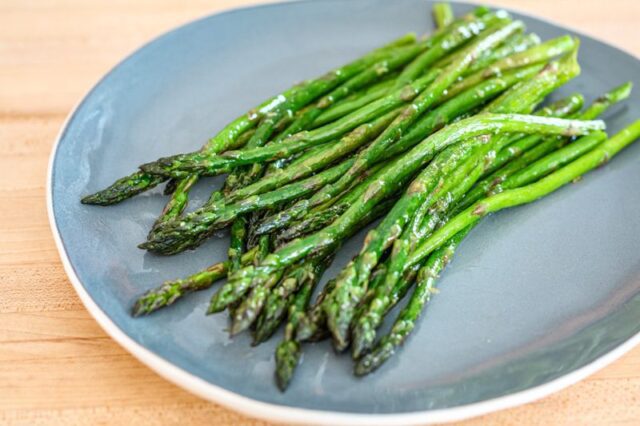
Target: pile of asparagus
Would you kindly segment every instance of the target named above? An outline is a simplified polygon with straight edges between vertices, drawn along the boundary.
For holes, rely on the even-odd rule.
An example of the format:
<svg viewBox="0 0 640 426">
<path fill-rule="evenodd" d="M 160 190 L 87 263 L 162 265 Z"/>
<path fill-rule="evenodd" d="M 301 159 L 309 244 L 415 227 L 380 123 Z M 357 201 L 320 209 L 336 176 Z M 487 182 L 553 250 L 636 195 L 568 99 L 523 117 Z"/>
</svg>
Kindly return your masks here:
<svg viewBox="0 0 640 426">
<path fill-rule="evenodd" d="M 230 123 L 197 152 L 182 154 L 143 164 L 139 170 L 81 202 L 102 205 L 117 203 L 166 182 L 164 193 L 171 197 L 141 248 L 166 256 L 194 248 L 221 228 L 230 227 L 229 259 L 185 278 L 165 283 L 141 296 L 132 310 L 136 317 L 172 304 L 190 292 L 209 288 L 218 280 L 228 277 L 212 296 L 208 313 L 229 311 L 231 335 L 251 329 L 255 344 L 268 340 L 282 324 L 286 332 L 275 353 L 277 386 L 287 388 L 301 355 L 301 344 L 331 337 L 338 352 L 351 347 L 356 375 L 365 375 L 382 365 L 407 338 L 436 287 L 436 281 L 466 235 L 489 213 L 534 201 L 571 182 L 610 159 L 640 135 L 640 120 L 609 139 L 598 116 L 630 94 L 630 83 L 617 87 L 585 108 L 580 93 L 541 107 L 544 98 L 579 74 L 577 38 L 565 36 L 543 42 L 504 12 L 481 8 L 455 19 L 447 4 L 439 4 L 433 9 L 438 30 L 420 40 L 410 33 L 316 79 L 303 82 L 266 101 Z M 362 249 L 339 274 L 317 289 L 323 273 L 344 241 L 378 218 L 383 218 L 366 236 Z M 201 176 L 228 174 L 222 188 L 214 190 L 205 204 L 185 214 L 189 192 Z M 389 332 L 380 337 L 379 328 L 387 313 L 412 291 Z"/>
</svg>

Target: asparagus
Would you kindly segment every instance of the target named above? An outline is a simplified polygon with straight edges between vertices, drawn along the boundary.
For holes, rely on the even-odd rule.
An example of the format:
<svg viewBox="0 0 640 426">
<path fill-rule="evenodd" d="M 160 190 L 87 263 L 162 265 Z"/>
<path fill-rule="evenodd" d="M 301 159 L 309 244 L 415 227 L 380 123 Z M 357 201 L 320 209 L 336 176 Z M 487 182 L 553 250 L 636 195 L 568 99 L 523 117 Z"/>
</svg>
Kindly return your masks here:
<svg viewBox="0 0 640 426">
<path fill-rule="evenodd" d="M 309 148 L 332 141 L 361 125 L 370 121 L 412 100 L 438 76 L 440 70 L 433 71 L 402 88 L 396 90 L 384 97 L 331 123 L 313 130 L 300 132 L 276 144 L 270 144 L 264 147 L 239 151 L 228 151 L 223 154 L 215 156 L 198 153 L 183 154 L 165 158 L 141 166 L 142 169 L 154 174 L 180 178 L 192 172 L 196 172 L 202 175 L 216 175 L 226 168 L 262 162 L 273 161 L 290 157 Z"/>
<path fill-rule="evenodd" d="M 345 211 L 348 207 L 348 203 L 344 202 L 320 211 L 308 218 L 300 222 L 295 224 L 276 236 L 276 246 L 278 247 L 292 240 L 322 229 L 331 223 Z M 369 223 L 387 213 L 393 206 L 397 199 L 393 197 L 376 206 L 371 210 L 370 214 L 364 217 L 363 222 Z"/>
<path fill-rule="evenodd" d="M 348 344 L 348 334 L 355 307 L 366 292 L 366 286 L 371 272 L 378 263 L 382 254 L 403 231 L 407 222 L 424 202 L 433 203 L 432 192 L 441 176 L 449 173 L 440 171 L 444 164 L 450 169 L 456 167 L 455 159 L 449 159 L 444 151 L 414 180 L 403 196 L 375 230 L 370 231 L 366 239 L 362 250 L 354 262 L 343 269 L 337 281 L 336 288 L 331 296 L 324 302 L 336 349 L 344 349 Z M 535 106 L 539 99 L 579 72 L 573 56 L 557 64 L 548 67 L 535 78 L 507 92 L 487 107 L 487 111 L 507 112 L 512 111 L 528 112 Z M 362 329 L 378 326 L 380 312 L 384 311 L 384 306 L 388 301 L 388 293 L 402 273 L 395 270 L 403 264 L 401 259 L 393 268 L 394 272 L 379 292 L 376 308 L 369 316 L 361 318 L 359 326 Z M 509 138 L 502 136 L 492 138 L 489 148 L 508 142 Z M 370 342 L 363 342 L 361 336 L 356 353 Z M 469 149 L 475 141 L 470 138 L 467 145 L 457 149 Z M 370 336 L 371 333 L 358 331 L 359 335 Z"/>
<path fill-rule="evenodd" d="M 229 272 L 232 272 L 238 269 L 241 265 L 241 260 L 242 254 L 245 250 L 245 246 L 247 229 L 247 219 L 240 217 L 233 222 L 230 232 L 230 243 L 228 251 L 229 268 Z"/>
<path fill-rule="evenodd" d="M 434 19 L 437 28 L 443 28 L 449 25 L 453 22 L 454 18 L 453 11 L 449 3 L 435 3 L 432 9 Z"/>
<path fill-rule="evenodd" d="M 368 123 L 361 125 L 346 136 L 322 150 L 317 151 L 314 155 L 277 171 L 250 185 L 233 192 L 226 197 L 225 202 L 230 203 L 255 195 L 270 191 L 283 185 L 307 177 L 337 160 L 343 158 L 367 142 L 381 132 L 394 118 L 400 111 L 396 109 Z"/>
<path fill-rule="evenodd" d="M 221 152 L 236 146 L 238 138 L 245 132 L 254 127 L 258 121 L 268 113 L 274 110 L 284 103 L 291 97 L 303 91 L 315 81 L 329 78 L 333 75 L 339 75 L 348 67 L 352 67 L 358 63 L 367 64 L 375 62 L 379 59 L 389 55 L 389 51 L 415 42 L 415 34 L 407 34 L 347 65 L 337 69 L 319 78 L 291 88 L 267 100 L 245 114 L 235 119 L 215 136 L 207 141 L 201 151 L 208 154 Z M 80 202 L 87 204 L 108 205 L 117 203 L 154 187 L 167 179 L 159 176 L 154 176 L 142 171 L 137 171 L 130 175 L 119 179 L 113 184 L 107 188 L 94 194 L 84 197 Z"/>
<path fill-rule="evenodd" d="M 295 296 L 289 308 L 287 324 L 285 328 L 285 335 L 284 340 L 280 343 L 276 349 L 275 356 L 276 368 L 275 372 L 276 382 L 281 391 L 286 390 L 300 359 L 301 351 L 300 343 L 297 341 L 296 331 L 300 322 L 305 316 L 305 311 L 310 301 L 312 293 L 318 280 L 307 280 Z"/>
<path fill-rule="evenodd" d="M 392 104 L 392 109 L 406 102 L 413 101 L 373 144 L 376 154 L 381 155 L 385 147 L 396 141 L 405 129 L 417 119 L 419 115 L 431 106 L 472 62 L 479 53 L 491 48 L 515 31 L 523 27 L 523 23 L 518 21 L 492 29 L 487 29 L 488 35 L 482 36 L 464 51 L 468 53 L 444 69 L 433 82 L 431 73 L 379 100 L 333 123 L 311 131 L 298 133 L 280 143 L 257 149 L 238 151 L 230 151 L 215 157 L 198 153 L 174 156 L 143 165 L 142 169 L 151 173 L 179 177 L 188 172 L 197 172 L 203 174 L 217 174 L 221 168 L 266 161 L 270 161 L 289 156 L 312 146 L 327 142 L 351 130 L 358 125 L 370 120 L 388 111 L 387 106 Z"/>
<path fill-rule="evenodd" d="M 499 185 L 499 188 L 494 188 L 492 192 L 498 192 L 522 186 L 534 182 L 590 151 L 595 147 L 603 142 L 607 137 L 606 132 L 596 131 L 580 138 L 574 142 L 542 158 L 534 163 L 529 167 L 516 173 Z"/>
<path fill-rule="evenodd" d="M 425 265 L 418 274 L 418 282 L 407 306 L 401 310 L 396 319 L 390 332 L 380 340 L 373 351 L 357 361 L 354 371 L 356 375 L 362 376 L 371 372 L 380 367 L 387 359 L 393 355 L 395 348 L 401 345 L 413 329 L 424 306 L 429 300 L 435 288 L 435 283 L 440 273 L 451 259 L 457 246 L 466 235 L 473 227 L 468 227 L 457 234 L 437 250 L 430 255 Z"/>
<path fill-rule="evenodd" d="M 304 315 L 301 315 L 295 329 L 295 335 L 297 340 L 302 341 L 313 341 L 320 340 L 326 335 L 324 327 L 324 312 L 321 307 L 323 301 L 327 294 L 333 290 L 336 281 L 332 279 L 325 284 L 313 305 Z"/>
<path fill-rule="evenodd" d="M 507 73 L 503 76 L 485 81 L 454 98 L 432 111 L 428 113 L 385 153 L 386 156 L 392 156 L 400 153 L 410 148 L 419 142 L 427 135 L 440 128 L 466 112 L 471 110 L 494 97 L 518 82 L 530 77 L 538 72 L 542 67 L 534 66 L 529 68 Z M 335 198 L 342 188 L 346 179 L 344 177 L 340 185 L 330 185 L 323 188 L 309 200 L 301 201 L 272 217 L 265 220 L 258 229 L 259 233 L 269 232 L 283 227 L 292 221 L 305 215 L 313 207 Z"/>
<path fill-rule="evenodd" d="M 266 340 L 273 335 L 286 313 L 287 308 L 294 302 L 298 290 L 306 286 L 314 287 L 320 279 L 326 267 L 331 262 L 332 258 L 318 259 L 305 263 L 298 267 L 290 274 L 269 294 L 263 309 L 258 318 L 254 335 L 254 344 L 258 344 Z"/>
<path fill-rule="evenodd" d="M 273 277 L 260 285 L 254 286 L 248 296 L 243 300 L 238 309 L 234 310 L 231 330 L 231 334 L 236 334 L 251 326 L 266 304 L 271 286 L 275 285 L 275 281 Z M 365 226 L 373 220 L 377 218 L 379 214 L 383 213 L 383 210 L 375 208 L 362 219 L 360 226 Z M 326 265 L 331 259 L 326 259 L 318 263 L 318 268 L 315 272 L 320 275 Z M 209 313 L 218 312 L 217 308 L 212 304 L 209 309 Z M 353 227 L 352 233 L 358 229 Z M 295 270 L 291 274 L 296 274 Z M 383 202 L 381 206 L 386 205 Z"/>
<path fill-rule="evenodd" d="M 326 255 L 327 251 L 339 245 L 340 241 L 349 235 L 371 208 L 393 193 L 421 167 L 434 149 L 441 149 L 458 140 L 493 132 L 511 132 L 577 135 L 604 128 L 604 123 L 600 121 L 587 121 L 565 120 L 513 114 L 487 114 L 462 120 L 443 129 L 431 136 L 404 155 L 385 166 L 379 179 L 341 216 L 323 230 L 302 239 L 296 240 L 270 254 L 256 267 L 249 266 L 242 268 L 232 275 L 224 286 L 212 298 L 211 306 L 216 310 L 220 310 L 239 299 L 254 286 L 269 279 L 270 275 L 308 256 Z"/>
<path fill-rule="evenodd" d="M 399 50 L 389 57 L 385 58 L 349 79 L 344 83 L 323 97 L 313 106 L 305 111 L 280 135 L 276 138 L 276 142 L 280 141 L 291 135 L 307 129 L 322 113 L 337 102 L 345 98 L 350 94 L 365 87 L 391 73 L 405 65 L 428 47 L 428 40 L 412 46 Z M 291 111 L 291 106 L 287 108 Z M 344 73 L 341 77 L 345 77 Z"/>
<path fill-rule="evenodd" d="M 357 375 L 367 374 L 376 369 L 392 355 L 396 347 L 402 344 L 415 325 L 417 319 L 423 307 L 428 301 L 439 271 L 452 256 L 456 246 L 474 226 L 477 221 L 463 229 L 450 240 L 430 255 L 427 266 L 420 271 L 422 277 L 407 307 L 401 311 L 389 334 L 382 338 L 371 353 L 367 354 L 357 362 L 355 370 Z M 602 132 L 596 132 L 585 136 L 575 143 L 531 165 L 509 180 L 505 188 L 516 188 L 534 181 L 575 158 L 578 152 L 577 147 L 588 150 L 602 141 L 607 136 Z M 577 171 L 578 176 L 589 170 L 589 160 L 592 168 L 600 163 L 593 159 L 598 157 L 607 159 L 609 154 L 614 154 L 625 144 L 640 136 L 640 129 L 631 127 L 616 137 L 623 138 L 617 143 L 610 143 L 613 149 L 604 149 L 601 153 L 594 152 L 591 159 L 583 160 L 582 171 Z M 570 179 L 564 183 L 574 180 Z"/>
<path fill-rule="evenodd" d="M 227 276 L 231 261 L 227 260 L 210 266 L 204 270 L 190 276 L 186 278 L 173 281 L 167 281 L 160 286 L 150 290 L 138 298 L 132 310 L 134 316 L 139 316 L 149 314 L 165 306 L 171 305 L 184 296 L 192 292 L 207 289 L 215 282 Z M 256 255 L 257 249 L 255 248 L 243 254 L 240 261 L 244 265 L 250 264 Z"/>
<path fill-rule="evenodd" d="M 388 94 L 395 85 L 396 78 L 392 78 L 381 81 L 362 93 L 354 94 L 352 98 L 348 98 L 336 103 L 322 112 L 313 122 L 311 127 L 316 128 L 334 121 L 356 110 L 361 108 L 374 101 Z"/>
<path fill-rule="evenodd" d="M 295 182 L 273 191 L 266 193 L 249 197 L 235 203 L 221 207 L 214 205 L 201 208 L 181 218 L 163 223 L 152 230 L 147 241 L 139 245 L 140 248 L 161 254 L 174 254 L 197 246 L 215 231 L 228 225 L 240 215 L 272 207 L 279 204 L 308 194 L 338 178 L 353 164 L 353 160 L 347 160 L 314 176 Z"/>
<path fill-rule="evenodd" d="M 480 53 L 495 46 L 515 31 L 524 25 L 520 22 L 514 22 L 496 30 L 491 31 L 485 37 L 481 37 L 464 50 L 464 55 L 458 60 L 449 65 L 431 85 L 423 92 L 408 106 L 402 112 L 381 135 L 360 154 L 351 170 L 334 184 L 334 194 L 343 190 L 351 183 L 353 179 L 374 162 L 383 157 L 390 146 L 399 140 L 408 128 L 444 94 L 447 89 L 469 66 Z"/>
<path fill-rule="evenodd" d="M 462 210 L 481 198 L 496 186 L 521 169 L 532 162 L 555 150 L 565 143 L 563 138 L 559 140 L 555 138 L 545 141 L 529 151 L 526 150 L 543 139 L 538 135 L 530 135 L 499 152 L 491 167 L 487 168 L 486 174 L 492 172 L 475 186 L 460 202 L 458 208 Z M 586 120 L 596 118 L 613 105 L 627 98 L 632 88 L 631 83 L 625 83 L 595 100 L 578 118 Z M 572 112 L 571 108 L 554 115 L 567 115 Z M 496 167 L 504 164 L 513 158 L 522 157 L 500 168 Z"/>
<path fill-rule="evenodd" d="M 432 36 L 433 43 L 432 46 L 419 56 L 402 71 L 396 82 L 396 86 L 400 87 L 416 78 L 426 69 L 442 58 L 454 49 L 462 45 L 479 33 L 498 24 L 504 24 L 510 21 L 508 14 L 502 10 L 496 13 L 486 13 L 479 17 L 474 14 L 467 15 L 457 22 L 448 27 L 441 30 L 441 34 Z"/>
<path fill-rule="evenodd" d="M 525 51 L 541 43 L 540 37 L 535 34 L 515 34 L 508 39 L 500 46 L 493 50 L 485 52 L 475 63 L 471 65 L 464 75 L 467 76 L 485 68 L 498 61 L 513 54 Z"/>
<path fill-rule="evenodd" d="M 511 189 L 478 201 L 454 217 L 419 246 L 407 259 L 407 268 L 423 259 L 458 232 L 489 214 L 503 209 L 529 203 L 537 200 L 565 185 L 574 181 L 589 171 L 606 163 L 620 151 L 640 137 L 640 119 L 633 123 L 591 151 L 551 174 L 536 182 L 517 189 Z"/>
<path fill-rule="evenodd" d="M 485 79 L 502 73 L 508 70 L 537 63 L 546 62 L 555 57 L 562 56 L 575 50 L 579 44 L 577 39 L 567 35 L 553 39 L 532 47 L 524 51 L 515 53 L 500 60 L 492 64 L 487 68 L 482 69 L 471 75 L 455 85 L 449 90 L 445 99 L 451 98 L 473 86 Z"/>
</svg>

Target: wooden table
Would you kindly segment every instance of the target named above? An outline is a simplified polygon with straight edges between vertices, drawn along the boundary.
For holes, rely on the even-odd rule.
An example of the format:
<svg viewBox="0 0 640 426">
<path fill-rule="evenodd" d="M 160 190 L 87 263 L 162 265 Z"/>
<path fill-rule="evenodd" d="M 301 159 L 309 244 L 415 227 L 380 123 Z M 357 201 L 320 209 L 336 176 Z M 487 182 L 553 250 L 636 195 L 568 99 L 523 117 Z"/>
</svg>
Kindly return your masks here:
<svg viewBox="0 0 640 426">
<path fill-rule="evenodd" d="M 79 301 L 62 269 L 49 228 L 45 207 L 45 185 L 47 161 L 56 134 L 73 105 L 108 70 L 125 55 L 162 32 L 197 17 L 223 9 L 257 2 L 253 0 L 2 0 L 0 8 L 0 240 L 0 424 L 184 424 L 253 425 L 264 424 L 199 399 L 160 378 L 117 345 L 97 325 Z M 540 401 L 473 420 L 465 424 L 631 424 L 640 420 L 640 347 L 587 380 Z M 640 16 L 640 3 L 636 0 L 492 0 L 496 3 L 518 8 L 578 28 L 640 55 L 637 21 Z"/>
</svg>

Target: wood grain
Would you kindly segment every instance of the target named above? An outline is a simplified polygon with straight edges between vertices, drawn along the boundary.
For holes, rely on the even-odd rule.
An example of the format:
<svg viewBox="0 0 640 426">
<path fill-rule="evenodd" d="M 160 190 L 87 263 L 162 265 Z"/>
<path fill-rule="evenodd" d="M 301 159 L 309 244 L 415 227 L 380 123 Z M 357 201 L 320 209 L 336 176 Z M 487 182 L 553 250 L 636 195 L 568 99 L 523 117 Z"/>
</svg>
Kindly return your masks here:
<svg viewBox="0 0 640 426">
<path fill-rule="evenodd" d="M 0 236 L 0 420 L 0 424 L 160 424 L 265 425 L 226 409 L 199 399 L 161 379 L 106 336 L 81 305 L 62 269 L 47 222 L 44 190 L 47 160 L 54 139 L 69 110 L 102 74 L 137 47 L 162 32 L 200 16 L 231 7 L 260 2 L 255 0 L 38 0 L 3 0 L 0 4 Z M 608 367 L 577 385 L 537 402 L 462 423 L 468 425 L 562 424 L 636 424 L 640 418 L 640 347 Z M 604 3 L 599 0 L 493 0 L 493 4 L 500 4 L 548 17 L 608 41 L 638 55 L 640 47 L 636 24 L 640 15 L 640 1 L 618 0 Z"/>
</svg>

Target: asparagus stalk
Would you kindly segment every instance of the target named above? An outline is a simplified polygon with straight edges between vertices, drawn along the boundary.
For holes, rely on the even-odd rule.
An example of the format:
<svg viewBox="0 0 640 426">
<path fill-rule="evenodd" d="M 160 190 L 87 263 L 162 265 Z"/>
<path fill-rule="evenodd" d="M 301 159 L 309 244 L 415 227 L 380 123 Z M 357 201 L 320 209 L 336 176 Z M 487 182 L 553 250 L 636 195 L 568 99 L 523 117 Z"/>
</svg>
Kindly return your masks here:
<svg viewBox="0 0 640 426">
<path fill-rule="evenodd" d="M 389 93 L 395 85 L 396 78 L 391 78 L 382 81 L 374 85 L 363 93 L 359 93 L 352 95 L 353 97 L 345 99 L 340 102 L 337 102 L 332 106 L 323 111 L 313 122 L 311 127 L 316 128 L 334 121 L 365 106 L 370 103 L 381 98 Z"/>
<path fill-rule="evenodd" d="M 284 340 L 280 343 L 276 349 L 275 356 L 276 368 L 275 372 L 276 382 L 280 390 L 284 391 L 288 386 L 300 359 L 301 351 L 301 346 L 297 339 L 296 332 L 299 323 L 305 316 L 305 311 L 311 299 L 312 293 L 318 281 L 318 279 L 307 280 L 295 296 L 289 308 L 287 324 L 285 328 L 285 335 Z"/>
<path fill-rule="evenodd" d="M 459 59 L 448 66 L 433 83 L 410 104 L 402 112 L 380 136 L 373 142 L 356 158 L 356 162 L 350 171 L 333 185 L 334 194 L 346 189 L 353 179 L 368 167 L 384 156 L 391 145 L 398 141 L 410 126 L 442 96 L 450 85 L 465 71 L 480 53 L 492 48 L 518 29 L 523 27 L 522 22 L 514 22 L 496 30 L 488 30 L 489 34 L 480 37 L 464 50 L 464 54 Z"/>
<path fill-rule="evenodd" d="M 439 107 L 428 113 L 397 142 L 388 149 L 384 156 L 391 156 L 401 153 L 414 146 L 425 137 L 451 121 L 494 97 L 518 82 L 526 79 L 537 73 L 542 67 L 534 66 L 529 68 L 510 73 L 485 81 L 454 98 Z M 272 217 L 266 219 L 259 227 L 257 233 L 271 232 L 284 227 L 294 220 L 305 216 L 310 209 L 335 198 L 341 191 L 345 180 L 353 178 L 343 178 L 340 185 L 328 185 L 316 193 L 308 200 L 303 200 L 297 203 Z M 350 171 L 354 176 L 358 176 L 354 171 Z"/>
<path fill-rule="evenodd" d="M 321 278 L 324 271 L 333 258 L 319 259 L 310 261 L 299 266 L 280 283 L 274 290 L 269 293 L 264 308 L 257 319 L 256 328 L 254 334 L 254 344 L 258 344 L 267 340 L 277 329 L 284 317 L 288 308 L 295 300 L 297 291 L 306 286 L 314 287 Z"/>
<path fill-rule="evenodd" d="M 499 75 L 505 71 L 537 63 L 544 63 L 555 57 L 562 56 L 575 50 L 578 45 L 578 40 L 568 35 L 553 39 L 532 47 L 524 51 L 515 53 L 504 58 L 492 64 L 488 67 L 477 71 L 452 87 L 449 91 L 445 99 L 451 98 L 484 80 L 493 76 Z"/>
<path fill-rule="evenodd" d="M 229 151 L 219 156 L 214 157 L 197 153 L 182 155 L 161 159 L 156 162 L 143 165 L 142 169 L 153 174 L 165 174 L 172 177 L 179 177 L 188 172 L 197 172 L 203 174 L 216 174 L 221 168 L 266 161 L 270 161 L 289 156 L 315 145 L 327 142 L 388 111 L 385 107 L 393 104 L 391 109 L 409 101 L 414 100 L 368 149 L 375 149 L 377 156 L 382 155 L 385 148 L 397 140 L 405 129 L 416 121 L 418 117 L 436 101 L 473 61 L 478 54 L 494 46 L 515 31 L 523 27 L 522 22 L 517 21 L 495 29 L 487 29 L 488 35 L 479 37 L 479 39 L 465 50 L 466 54 L 459 60 L 449 65 L 431 84 L 432 76 L 428 75 L 365 107 L 333 123 L 311 131 L 297 133 L 281 143 L 253 150 Z"/>
<path fill-rule="evenodd" d="M 370 122 L 360 126 L 344 137 L 324 149 L 316 151 L 316 154 L 289 166 L 278 170 L 271 174 L 250 185 L 233 192 L 226 197 L 225 202 L 232 203 L 245 198 L 272 190 L 310 175 L 339 159 L 343 158 L 379 134 L 398 114 L 400 110 L 396 109 Z"/>
<path fill-rule="evenodd" d="M 454 16 L 453 11 L 449 3 L 435 3 L 432 9 L 433 17 L 437 28 L 443 28 L 451 24 L 454 20 Z"/>
<path fill-rule="evenodd" d="M 192 292 L 207 289 L 215 282 L 227 276 L 231 261 L 227 260 L 210 266 L 204 270 L 190 276 L 186 278 L 173 281 L 167 281 L 160 286 L 147 292 L 138 298 L 132 310 L 133 316 L 139 316 L 149 314 L 165 306 L 171 305 L 184 296 Z M 246 265 L 252 262 L 257 252 L 257 247 L 243 254 L 241 258 L 241 264 Z"/>
<path fill-rule="evenodd" d="M 565 120 L 513 114 L 491 114 L 487 113 L 457 122 L 437 132 L 407 153 L 383 168 L 384 171 L 377 182 L 371 185 L 367 190 L 343 215 L 321 231 L 307 237 L 292 242 L 270 254 L 257 267 L 244 267 L 233 274 L 225 285 L 213 296 L 211 305 L 214 310 L 220 310 L 242 297 L 246 292 L 259 283 L 268 280 L 270 275 L 281 269 L 289 266 L 307 256 L 326 255 L 327 251 L 334 248 L 358 226 L 360 220 L 378 203 L 390 195 L 419 169 L 435 147 L 439 150 L 456 141 L 493 132 L 511 132 L 577 135 L 604 128 L 604 123 L 600 121 L 587 121 Z"/>
<path fill-rule="evenodd" d="M 639 119 L 608 140 L 569 164 L 543 178 L 535 183 L 516 189 L 511 189 L 478 201 L 454 217 L 419 246 L 407 259 L 407 267 L 412 266 L 427 256 L 455 234 L 468 226 L 472 225 L 488 214 L 507 208 L 529 203 L 535 201 L 540 198 L 575 180 L 589 171 L 607 162 L 621 150 L 640 137 L 640 121 Z"/>
<path fill-rule="evenodd" d="M 324 327 L 325 321 L 324 312 L 321 307 L 323 301 L 327 294 L 333 290 L 335 282 L 333 279 L 327 282 L 321 290 L 314 304 L 307 310 L 305 314 L 300 317 L 295 329 L 295 335 L 297 340 L 302 341 L 313 341 L 320 340 L 326 335 Z"/>
<path fill-rule="evenodd" d="M 440 273 L 451 259 L 457 246 L 466 235 L 473 227 L 468 227 L 457 234 L 440 248 L 430 255 L 425 265 L 418 274 L 418 282 L 407 306 L 401 310 L 396 319 L 390 332 L 379 341 L 374 350 L 357 361 L 354 371 L 357 376 L 365 375 L 380 367 L 386 360 L 392 356 L 396 348 L 402 344 L 413 329 L 424 306 L 429 300 L 435 288 L 435 283 Z"/>
<path fill-rule="evenodd" d="M 601 131 L 583 137 L 575 143 L 534 163 L 506 182 L 505 188 L 511 188 L 511 194 L 502 201 L 490 198 L 480 201 L 464 212 L 472 211 L 472 215 L 486 215 L 485 208 L 489 203 L 493 206 L 491 211 L 496 211 L 500 209 L 533 201 L 569 182 L 609 159 L 625 146 L 640 137 L 640 121 L 638 121 L 595 149 L 607 136 Z M 413 328 L 420 313 L 428 300 L 438 274 L 438 263 L 444 266 L 452 256 L 456 246 L 477 223 L 477 218 L 472 218 L 468 225 L 464 227 L 447 242 L 430 255 L 426 267 L 421 270 L 421 276 L 427 278 L 421 280 L 406 308 L 400 313 L 389 334 L 382 338 L 371 353 L 364 356 L 356 365 L 355 371 L 357 375 L 367 374 L 376 369 L 392 355 L 396 347 L 402 344 Z M 535 184 L 523 186 L 546 175 L 574 159 L 590 147 L 591 151 L 558 172 L 556 176 L 551 175 Z M 421 246 L 427 250 L 428 241 L 441 239 L 436 234 Z M 414 254 L 406 263 L 411 264 L 417 261 L 418 255 Z M 438 233 L 446 233 L 445 228 L 453 226 L 448 224 Z M 361 347 L 356 356 L 361 355 L 363 351 Z M 369 329 L 368 332 L 375 334 L 375 330 Z M 376 336 L 370 336 L 370 341 Z M 460 215 L 453 220 L 460 219 Z"/>
<path fill-rule="evenodd" d="M 174 254 L 197 246 L 215 231 L 228 225 L 240 215 L 272 207 L 284 202 L 306 195 L 331 182 L 338 178 L 353 164 L 353 160 L 348 160 L 335 166 L 315 175 L 270 192 L 246 198 L 235 203 L 218 208 L 218 206 L 206 206 L 178 219 L 166 222 L 152 230 L 147 241 L 139 245 L 140 248 L 161 254 Z"/>
<path fill-rule="evenodd" d="M 334 76 L 342 74 L 348 67 L 355 67 L 361 64 L 365 66 L 389 55 L 389 51 L 415 42 L 415 34 L 407 34 L 347 65 L 337 69 L 319 78 L 291 88 L 269 99 L 247 113 L 235 119 L 215 136 L 207 141 L 201 151 L 210 154 L 225 151 L 235 146 L 238 139 L 242 134 L 256 125 L 259 120 L 298 93 L 303 91 L 317 80 L 330 79 Z M 143 171 L 137 171 L 130 175 L 119 179 L 113 184 L 107 188 L 94 194 L 85 197 L 80 201 L 85 204 L 108 205 L 117 203 L 154 187 L 167 179 L 157 176 L 153 176 Z"/>
<path fill-rule="evenodd" d="M 377 228 L 369 232 L 363 248 L 353 263 L 344 268 L 338 278 L 335 290 L 325 303 L 329 324 L 334 340 L 334 346 L 340 350 L 347 347 L 349 340 L 349 332 L 355 308 L 367 291 L 367 283 L 371 272 L 378 263 L 383 253 L 402 233 L 408 221 L 425 201 L 428 208 L 435 200 L 432 193 L 441 177 L 457 166 L 455 157 L 450 159 L 444 151 L 416 178 L 394 207 Z M 529 112 L 541 98 L 578 73 L 575 56 L 562 61 L 562 66 L 556 64 L 548 67 L 535 78 L 507 92 L 487 107 L 488 111 L 506 112 L 510 111 Z M 363 341 L 372 334 L 365 330 L 379 325 L 380 316 L 389 300 L 388 293 L 402 274 L 397 269 L 402 267 L 403 261 L 400 256 L 393 266 L 393 272 L 382 287 L 378 289 L 378 297 L 375 301 L 375 307 L 359 320 L 357 353 L 372 342 Z M 497 147 L 508 142 L 510 138 L 500 135 L 487 140 L 487 148 Z M 467 144 L 457 150 L 470 149 L 475 140 L 469 138 Z"/>
<path fill-rule="evenodd" d="M 492 189 L 529 164 L 564 145 L 566 139 L 551 138 L 539 144 L 532 149 L 527 150 L 543 138 L 539 135 L 530 135 L 499 152 L 491 167 L 487 168 L 487 172 L 494 171 L 478 183 L 459 203 L 458 209 L 462 210 L 489 193 Z M 600 97 L 582 113 L 577 117 L 586 120 L 596 118 L 613 105 L 625 99 L 629 96 L 632 87 L 631 83 L 625 83 Z M 498 169 L 495 164 L 502 165 L 515 157 L 521 157 Z M 566 110 L 561 113 L 566 114 L 572 110 Z"/>
<path fill-rule="evenodd" d="M 396 82 L 396 86 L 400 87 L 413 80 L 423 73 L 426 69 L 444 57 L 448 53 L 464 44 L 482 31 L 492 27 L 497 24 L 505 24 L 511 21 L 506 12 L 501 11 L 496 13 L 486 13 L 479 17 L 474 14 L 467 15 L 458 22 L 448 27 L 442 29 L 441 35 L 435 35 L 430 39 L 434 41 L 430 48 L 420 55 L 402 71 Z"/>
</svg>

